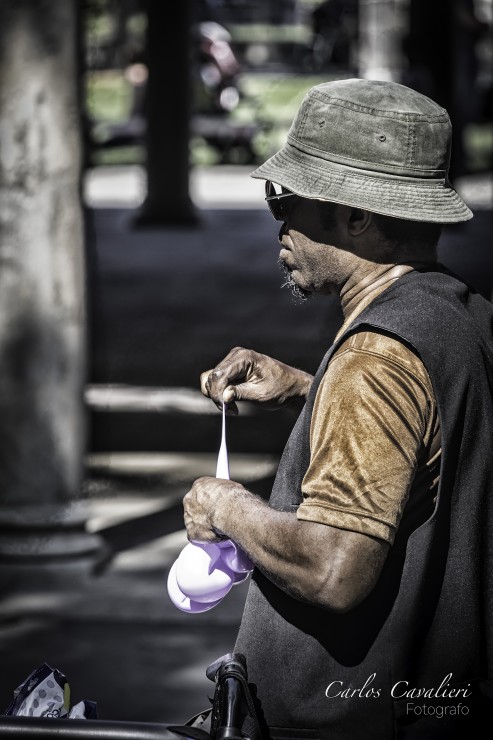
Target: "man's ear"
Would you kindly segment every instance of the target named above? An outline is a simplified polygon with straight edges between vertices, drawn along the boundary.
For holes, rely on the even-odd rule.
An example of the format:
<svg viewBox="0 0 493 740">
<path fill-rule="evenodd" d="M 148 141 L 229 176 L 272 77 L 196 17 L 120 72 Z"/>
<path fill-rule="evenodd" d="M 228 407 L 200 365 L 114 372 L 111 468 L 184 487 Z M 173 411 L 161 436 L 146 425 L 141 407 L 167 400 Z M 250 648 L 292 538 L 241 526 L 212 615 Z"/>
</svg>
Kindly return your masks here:
<svg viewBox="0 0 493 740">
<path fill-rule="evenodd" d="M 364 233 L 370 225 L 372 221 L 372 216 L 371 212 L 361 209 L 355 208 L 351 208 L 349 215 L 347 224 L 349 233 L 353 236 L 358 236 Z"/>
</svg>

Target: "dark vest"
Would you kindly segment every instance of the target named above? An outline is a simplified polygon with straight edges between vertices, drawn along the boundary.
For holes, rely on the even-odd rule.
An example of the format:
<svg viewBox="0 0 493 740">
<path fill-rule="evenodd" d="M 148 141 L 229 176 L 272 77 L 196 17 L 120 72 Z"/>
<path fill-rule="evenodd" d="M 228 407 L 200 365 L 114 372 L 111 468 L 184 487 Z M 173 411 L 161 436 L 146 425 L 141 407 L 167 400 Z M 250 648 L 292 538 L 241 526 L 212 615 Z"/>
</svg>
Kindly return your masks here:
<svg viewBox="0 0 493 740">
<path fill-rule="evenodd" d="M 365 601 L 343 616 L 293 599 L 267 579 L 258 569 L 254 571 L 235 649 L 246 654 L 249 676 L 272 737 L 383 740 L 394 738 L 428 740 L 461 740 L 474 730 L 485 707 L 490 710 L 485 727 L 491 726 L 493 627 L 493 305 L 439 266 L 435 271 L 407 273 L 373 301 L 326 354 L 318 370 L 304 408 L 293 429 L 281 459 L 269 504 L 276 509 L 295 512 L 302 499 L 301 484 L 309 462 L 309 430 L 315 394 L 331 357 L 350 332 L 371 328 L 392 334 L 418 352 L 430 376 L 437 400 L 442 436 L 442 457 L 438 495 L 433 515 L 412 531 L 407 528 L 405 513 L 377 586 Z"/>
</svg>

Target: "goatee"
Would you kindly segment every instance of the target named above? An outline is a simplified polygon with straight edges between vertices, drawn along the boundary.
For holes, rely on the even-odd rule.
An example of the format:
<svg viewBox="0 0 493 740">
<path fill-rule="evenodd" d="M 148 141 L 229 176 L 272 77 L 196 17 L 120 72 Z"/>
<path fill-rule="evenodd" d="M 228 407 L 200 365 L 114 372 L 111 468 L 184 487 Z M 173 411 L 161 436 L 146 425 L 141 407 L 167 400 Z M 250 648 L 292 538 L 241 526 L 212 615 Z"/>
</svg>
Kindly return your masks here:
<svg viewBox="0 0 493 740">
<path fill-rule="evenodd" d="M 291 272 L 281 258 L 278 259 L 278 264 L 285 277 L 285 280 L 281 286 L 281 288 L 287 287 L 290 289 L 293 296 L 297 302 L 305 302 L 311 297 L 311 293 L 297 285 L 294 280 Z"/>
</svg>

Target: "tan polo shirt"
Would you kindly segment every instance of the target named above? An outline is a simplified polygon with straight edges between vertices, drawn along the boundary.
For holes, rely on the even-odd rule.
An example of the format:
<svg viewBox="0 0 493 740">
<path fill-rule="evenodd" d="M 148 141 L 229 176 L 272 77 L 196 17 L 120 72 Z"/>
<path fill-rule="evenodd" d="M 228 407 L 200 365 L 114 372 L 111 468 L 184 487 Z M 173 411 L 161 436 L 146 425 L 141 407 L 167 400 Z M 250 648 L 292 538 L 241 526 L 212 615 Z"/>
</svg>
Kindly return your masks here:
<svg viewBox="0 0 493 740">
<path fill-rule="evenodd" d="M 302 485 L 303 500 L 296 513 L 299 519 L 318 522 L 373 536 L 392 543 L 405 507 L 407 522 L 416 527 L 433 512 L 438 481 L 441 451 L 439 420 L 432 385 L 422 361 L 413 351 L 394 337 L 371 331 L 362 331 L 351 336 L 343 343 L 331 360 L 317 392 L 311 423 L 311 460 Z"/>
</svg>

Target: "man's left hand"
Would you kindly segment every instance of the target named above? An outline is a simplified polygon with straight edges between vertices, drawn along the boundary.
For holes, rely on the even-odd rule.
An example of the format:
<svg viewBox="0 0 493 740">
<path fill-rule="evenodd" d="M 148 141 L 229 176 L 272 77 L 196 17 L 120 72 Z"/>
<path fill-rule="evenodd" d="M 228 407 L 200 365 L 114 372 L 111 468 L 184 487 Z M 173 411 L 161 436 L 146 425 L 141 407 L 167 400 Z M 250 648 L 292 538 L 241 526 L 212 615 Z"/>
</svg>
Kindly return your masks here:
<svg viewBox="0 0 493 740">
<path fill-rule="evenodd" d="M 208 542 L 217 542 L 225 538 L 218 525 L 220 518 L 219 514 L 222 507 L 231 507 L 233 494 L 241 490 L 245 490 L 241 484 L 225 479 L 210 477 L 202 477 L 194 481 L 192 487 L 183 499 L 184 511 L 184 520 L 189 541 Z"/>
</svg>

